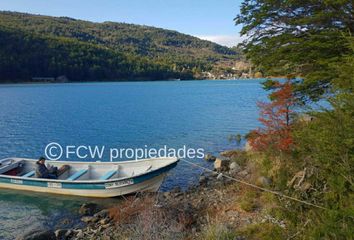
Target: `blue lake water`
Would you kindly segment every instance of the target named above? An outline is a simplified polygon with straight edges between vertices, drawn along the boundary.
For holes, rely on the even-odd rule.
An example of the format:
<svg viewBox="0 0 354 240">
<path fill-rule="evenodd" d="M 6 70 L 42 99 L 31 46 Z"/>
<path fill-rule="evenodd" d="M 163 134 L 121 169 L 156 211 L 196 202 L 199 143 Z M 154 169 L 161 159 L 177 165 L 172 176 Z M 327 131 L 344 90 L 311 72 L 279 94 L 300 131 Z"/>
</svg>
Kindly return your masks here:
<svg viewBox="0 0 354 240">
<path fill-rule="evenodd" d="M 257 120 L 258 116 L 257 101 L 266 99 L 266 93 L 262 88 L 259 80 L 219 80 L 215 81 L 188 81 L 100 83 L 56 84 L 0 85 L 0 158 L 14 156 L 34 158 L 44 155 L 45 146 L 51 142 L 59 142 L 62 146 L 69 145 L 104 146 L 108 148 L 121 148 L 152 147 L 159 148 L 165 146 L 176 148 L 186 146 L 192 148 L 204 148 L 206 152 L 216 153 L 236 146 L 227 139 L 232 134 L 244 134 L 259 125 Z M 21 193 L 0 189 L 0 238 L 10 239 L 16 229 L 33 227 L 33 223 L 53 226 L 53 219 L 62 214 L 63 208 L 67 208 L 64 214 L 70 214 L 82 200 L 63 197 Z M 161 189 L 168 190 L 176 186 L 186 187 L 198 180 L 199 170 L 181 163 L 169 174 Z M 205 166 L 210 164 L 201 159 L 191 159 Z"/>
</svg>

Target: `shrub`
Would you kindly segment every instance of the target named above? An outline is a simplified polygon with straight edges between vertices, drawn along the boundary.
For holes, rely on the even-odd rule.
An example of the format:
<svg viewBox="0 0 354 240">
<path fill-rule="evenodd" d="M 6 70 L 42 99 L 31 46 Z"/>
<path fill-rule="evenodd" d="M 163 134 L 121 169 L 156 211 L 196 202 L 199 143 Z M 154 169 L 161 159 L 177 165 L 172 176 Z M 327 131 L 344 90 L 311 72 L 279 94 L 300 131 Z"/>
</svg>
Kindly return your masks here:
<svg viewBox="0 0 354 240">
<path fill-rule="evenodd" d="M 247 152 L 240 150 L 239 151 L 235 151 L 233 155 L 232 156 L 231 160 L 236 162 L 239 166 L 244 167 L 245 167 L 248 161 L 249 156 L 248 158 Z"/>
<path fill-rule="evenodd" d="M 185 238 L 187 234 L 185 230 L 191 227 L 194 222 L 192 211 L 194 210 L 188 205 L 187 207 L 178 202 L 174 205 L 168 208 L 155 206 L 155 198 L 149 195 L 138 198 L 136 197 L 130 197 L 117 206 L 110 209 L 110 217 L 116 222 L 116 226 L 115 230 L 112 234 L 113 239 L 173 239 L 181 239 Z"/>
</svg>

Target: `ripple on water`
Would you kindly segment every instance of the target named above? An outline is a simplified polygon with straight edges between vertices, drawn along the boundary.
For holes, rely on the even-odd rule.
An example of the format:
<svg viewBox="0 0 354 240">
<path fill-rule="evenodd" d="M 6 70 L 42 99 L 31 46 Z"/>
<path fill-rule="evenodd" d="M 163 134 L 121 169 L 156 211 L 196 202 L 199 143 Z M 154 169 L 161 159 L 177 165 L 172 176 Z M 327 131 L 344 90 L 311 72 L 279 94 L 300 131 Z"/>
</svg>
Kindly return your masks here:
<svg viewBox="0 0 354 240">
<path fill-rule="evenodd" d="M 66 145 L 101 145 L 124 148 L 137 147 L 161 147 L 165 145 L 178 148 L 185 146 L 197 148 L 204 148 L 206 152 L 215 153 L 236 146 L 227 141 L 230 134 L 243 134 L 257 126 L 258 110 L 255 101 L 267 99 L 259 80 L 235 81 L 197 81 L 151 82 L 61 84 L 11 85 L 0 85 L 0 158 L 15 156 L 34 158 L 42 155 L 47 144 L 54 141 Z M 44 225 L 54 226 L 55 219 L 60 217 L 75 200 L 66 200 L 69 198 L 54 198 L 44 195 L 25 197 L 20 192 L 13 195 L 5 194 L 0 190 L 0 238 L 10 239 L 19 231 L 28 228 L 34 228 Z M 187 187 L 197 181 L 200 171 L 181 162 L 171 171 L 161 189 L 168 190 L 176 186 Z M 189 159 L 205 166 L 211 166 L 211 164 L 201 159 Z"/>
</svg>

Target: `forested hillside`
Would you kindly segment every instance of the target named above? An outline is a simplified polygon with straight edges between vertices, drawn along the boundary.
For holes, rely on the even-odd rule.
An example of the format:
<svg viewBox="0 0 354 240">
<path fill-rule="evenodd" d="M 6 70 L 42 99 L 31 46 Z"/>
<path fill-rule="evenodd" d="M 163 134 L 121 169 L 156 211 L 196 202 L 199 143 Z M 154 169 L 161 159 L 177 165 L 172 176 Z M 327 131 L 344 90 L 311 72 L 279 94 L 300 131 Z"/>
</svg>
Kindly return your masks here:
<svg viewBox="0 0 354 240">
<path fill-rule="evenodd" d="M 0 12 L 0 80 L 5 81 L 27 81 L 35 77 L 56 77 L 64 75 L 71 81 L 137 79 L 169 79 L 174 78 L 191 79 L 204 71 L 211 71 L 219 62 L 236 62 L 240 55 L 229 48 L 207 41 L 173 31 L 158 28 L 129 24 L 108 22 L 100 23 L 95 23 L 63 17 L 52 17 L 10 12 Z"/>
<path fill-rule="evenodd" d="M 77 81 L 123 80 L 128 79 L 142 80 L 151 79 L 165 79 L 181 77 L 186 78 L 192 78 L 192 74 L 175 72 L 168 66 L 160 64 L 144 59 L 124 54 L 102 47 L 92 44 L 78 41 L 74 39 L 59 37 L 43 37 L 32 34 L 1 29 L 0 34 L 0 79 L 7 82 L 25 81 L 34 80 L 31 78 L 39 78 L 39 82 L 43 77 L 56 78 L 64 75 L 67 80 Z"/>
</svg>

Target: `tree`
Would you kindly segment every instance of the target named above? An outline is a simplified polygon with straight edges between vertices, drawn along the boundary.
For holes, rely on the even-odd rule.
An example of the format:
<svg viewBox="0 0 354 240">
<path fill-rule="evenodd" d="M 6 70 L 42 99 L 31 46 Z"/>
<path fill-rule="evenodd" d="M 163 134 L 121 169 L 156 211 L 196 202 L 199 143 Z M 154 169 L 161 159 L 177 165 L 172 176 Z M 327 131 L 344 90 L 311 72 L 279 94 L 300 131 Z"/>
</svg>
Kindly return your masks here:
<svg viewBox="0 0 354 240">
<path fill-rule="evenodd" d="M 70 81 L 95 81 L 100 80 L 139 79 L 143 78 L 153 80 L 175 78 L 192 78 L 192 76 L 172 70 L 167 64 L 156 62 L 152 60 L 130 55 L 127 53 L 121 53 L 98 45 L 62 37 L 50 37 L 9 29 L 2 29 L 0 26 L 0 82 L 7 81 L 31 81 L 32 77 L 51 77 L 55 78 L 64 74 Z"/>
<path fill-rule="evenodd" d="M 261 117 L 259 119 L 263 126 L 263 127 L 251 132 L 249 139 L 250 144 L 253 149 L 260 151 L 264 151 L 270 149 L 278 151 L 289 151 L 293 142 L 291 134 L 291 120 L 290 116 L 292 112 L 292 108 L 295 104 L 291 81 L 289 79 L 283 83 L 276 81 L 266 82 L 266 89 L 275 89 L 269 96 L 271 102 L 268 103 L 264 102 L 259 102 L 258 105 L 260 109 L 260 113 Z"/>
<path fill-rule="evenodd" d="M 72 76 L 67 76 L 71 80 L 88 81 L 92 80 L 145 79 L 153 80 L 162 79 L 194 79 L 195 77 L 190 69 L 196 68 L 195 74 L 210 69 L 216 68 L 221 60 L 230 63 L 239 58 L 239 54 L 231 49 L 217 45 L 217 44 L 173 31 L 151 27 L 130 24 L 107 22 L 101 24 L 61 17 L 51 17 L 12 12 L 0 11 L 0 35 L 3 31 L 5 35 L 14 33 L 21 34 L 19 41 L 13 43 L 7 36 L 1 38 L 0 51 L 6 52 L 0 55 L 6 62 L 8 58 L 34 58 L 41 59 L 40 55 L 51 52 L 61 60 L 54 61 L 54 66 L 43 66 L 43 70 L 35 74 L 33 69 L 16 61 L 0 65 L 0 71 L 6 72 L 7 76 L 0 74 L 1 80 L 12 81 L 19 80 L 23 81 L 30 80 L 33 75 L 44 74 L 46 69 L 50 67 L 55 71 L 60 72 L 55 66 L 59 64 L 67 66 L 60 69 L 65 71 L 66 76 L 70 72 Z M 79 63 L 75 62 L 75 66 L 71 67 L 74 58 L 81 60 Z M 25 39 L 25 45 L 19 47 L 21 39 Z M 97 66 L 94 70 L 87 70 L 93 67 L 90 62 Z M 44 42 L 48 42 L 47 46 L 38 46 Z M 83 53 L 76 52 L 79 48 L 83 48 Z M 15 57 L 18 48 L 22 53 Z M 101 56 L 102 51 L 108 56 Z M 9 48 L 16 49 L 8 52 Z M 118 61 L 119 68 L 115 65 Z M 36 48 L 40 49 L 38 54 Z M 42 41 L 37 41 L 38 37 Z M 66 71 L 70 67 L 70 71 Z"/>
<path fill-rule="evenodd" d="M 272 169 L 273 182 L 277 189 L 283 189 L 293 197 L 325 207 L 325 209 L 317 209 L 295 202 L 281 203 L 287 220 L 291 225 L 290 232 L 301 239 L 353 239 L 353 209 L 354 139 L 353 129 L 354 111 L 354 40 L 350 33 L 354 31 L 353 1 L 345 0 L 304 1 L 296 0 L 277 1 L 273 0 L 244 0 L 240 15 L 236 17 L 236 22 L 244 25 L 241 33 L 249 35 L 249 39 L 244 42 L 243 46 L 249 58 L 266 74 L 292 74 L 302 78 L 293 80 L 294 100 L 317 100 L 326 99 L 332 106 L 308 113 L 315 117 L 309 122 L 290 122 L 290 129 L 285 123 L 287 108 L 277 111 L 276 97 L 271 103 L 262 106 L 264 128 L 254 132 L 253 145 L 261 147 L 261 154 L 278 145 L 280 135 L 291 140 L 289 155 L 273 151 L 261 160 L 273 159 L 280 160 L 282 164 Z M 279 125 L 288 130 L 281 135 L 272 129 Z M 299 172 L 303 176 L 296 186 L 290 184 Z M 275 81 L 267 81 L 265 87 L 270 90 L 277 86 Z M 277 114 L 283 117 L 278 122 Z"/>
<path fill-rule="evenodd" d="M 268 75 L 282 75 L 293 74 L 302 78 L 297 84 L 294 89 L 299 93 L 302 100 L 317 100 L 326 93 L 330 92 L 334 77 L 333 64 L 341 61 L 343 56 L 351 52 L 347 44 L 346 37 L 350 35 L 350 32 L 354 32 L 354 18 L 353 1 L 349 0 L 323 0 L 325 1 L 311 0 L 306 1 L 300 0 L 287 0 L 283 1 L 271 0 L 245 0 L 242 4 L 240 14 L 235 18 L 236 24 L 242 24 L 242 29 L 241 34 L 249 37 L 242 44 L 244 50 L 253 63 Z"/>
</svg>

